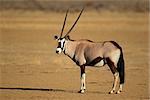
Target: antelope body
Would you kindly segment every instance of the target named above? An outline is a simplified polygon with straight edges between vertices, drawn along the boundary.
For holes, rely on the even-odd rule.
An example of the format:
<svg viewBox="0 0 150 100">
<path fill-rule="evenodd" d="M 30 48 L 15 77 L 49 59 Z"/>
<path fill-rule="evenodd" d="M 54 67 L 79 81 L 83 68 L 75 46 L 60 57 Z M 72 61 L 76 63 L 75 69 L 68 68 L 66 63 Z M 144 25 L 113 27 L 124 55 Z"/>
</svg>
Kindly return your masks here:
<svg viewBox="0 0 150 100">
<path fill-rule="evenodd" d="M 58 42 L 58 46 L 56 50 L 56 53 L 60 54 L 62 52 L 66 55 L 70 57 L 79 67 L 80 65 L 81 75 L 81 82 L 80 93 L 84 93 L 85 89 L 86 89 L 85 78 L 85 67 L 88 66 L 103 66 L 106 64 L 108 65 L 110 69 L 114 76 L 114 81 L 112 89 L 109 93 L 114 93 L 118 82 L 120 78 L 120 82 L 119 89 L 116 93 L 120 93 L 122 90 L 124 82 L 124 73 L 125 75 L 124 68 L 124 61 L 122 49 L 116 42 L 112 41 L 99 42 L 95 42 L 88 40 L 71 40 L 69 36 L 69 34 L 77 22 L 81 15 L 83 11 L 83 8 L 77 19 L 71 28 L 68 32 L 63 38 L 62 35 L 64 28 L 68 12 L 68 9 L 67 11 L 63 26 L 60 37 L 55 36 L 55 38 Z"/>
</svg>

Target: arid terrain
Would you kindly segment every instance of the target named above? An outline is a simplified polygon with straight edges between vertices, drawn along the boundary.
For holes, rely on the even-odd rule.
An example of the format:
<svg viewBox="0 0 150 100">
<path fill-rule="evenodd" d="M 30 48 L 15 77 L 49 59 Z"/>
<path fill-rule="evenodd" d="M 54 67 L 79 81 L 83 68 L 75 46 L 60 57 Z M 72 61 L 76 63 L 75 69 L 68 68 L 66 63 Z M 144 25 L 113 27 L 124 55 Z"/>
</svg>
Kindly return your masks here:
<svg viewBox="0 0 150 100">
<path fill-rule="evenodd" d="M 124 54 L 125 59 L 125 63 L 126 79 L 123 92 L 120 94 L 108 94 L 112 86 L 113 82 L 113 76 L 107 65 L 103 67 L 97 68 L 92 68 L 90 67 L 86 68 L 87 78 L 86 77 L 87 89 L 85 94 L 77 93 L 79 89 L 80 85 L 80 70 L 78 66 L 66 56 L 62 54 L 60 55 L 56 54 L 55 51 L 57 43 L 54 39 L 54 35 L 59 35 L 65 15 L 65 11 L 48 11 L 36 10 L 32 11 L 28 10 L 23 10 L 9 9 L 0 11 L 0 100 L 150 100 L 149 93 L 149 79 L 148 49 L 149 51 L 148 42 L 149 41 L 148 34 L 148 13 L 150 12 L 144 11 L 140 12 L 134 11 L 115 11 L 105 10 L 101 11 L 87 8 L 83 13 L 79 21 L 73 30 L 70 34 L 71 38 L 76 40 L 81 39 L 89 39 L 93 41 L 106 41 L 113 40 L 118 42 L 122 46 Z M 69 29 L 78 15 L 79 11 L 78 10 L 74 12 L 73 7 L 68 16 L 66 25 L 65 32 Z"/>
</svg>

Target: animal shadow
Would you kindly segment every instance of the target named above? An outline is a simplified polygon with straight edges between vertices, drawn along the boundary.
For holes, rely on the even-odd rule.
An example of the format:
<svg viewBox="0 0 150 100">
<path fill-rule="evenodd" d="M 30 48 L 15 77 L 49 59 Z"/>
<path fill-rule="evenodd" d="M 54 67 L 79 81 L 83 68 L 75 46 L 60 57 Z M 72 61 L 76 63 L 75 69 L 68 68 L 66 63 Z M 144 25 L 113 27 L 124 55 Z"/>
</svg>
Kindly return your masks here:
<svg viewBox="0 0 150 100">
<path fill-rule="evenodd" d="M 73 93 L 78 93 L 78 91 L 76 90 L 70 90 L 58 89 L 54 89 L 50 88 L 52 89 L 44 88 L 19 88 L 15 87 L 17 88 L 11 87 L 0 87 L 0 90 L 14 90 L 27 91 L 45 91 L 49 92 L 47 91 L 54 92 L 60 92 Z M 87 91 L 87 93 L 101 94 L 106 94 L 106 93 L 98 91 Z"/>
</svg>

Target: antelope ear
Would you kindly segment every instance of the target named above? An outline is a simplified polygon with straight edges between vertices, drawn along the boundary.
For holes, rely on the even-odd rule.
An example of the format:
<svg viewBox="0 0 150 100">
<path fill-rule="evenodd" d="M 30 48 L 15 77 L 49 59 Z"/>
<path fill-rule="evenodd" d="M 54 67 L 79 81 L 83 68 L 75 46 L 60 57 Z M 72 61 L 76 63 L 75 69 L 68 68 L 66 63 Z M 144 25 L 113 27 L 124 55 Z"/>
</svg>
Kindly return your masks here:
<svg viewBox="0 0 150 100">
<path fill-rule="evenodd" d="M 55 40 L 58 40 L 58 36 L 56 34 L 54 37 Z"/>
<path fill-rule="evenodd" d="M 70 36 L 68 35 L 64 38 L 66 38 L 66 40 L 70 40 Z"/>
</svg>

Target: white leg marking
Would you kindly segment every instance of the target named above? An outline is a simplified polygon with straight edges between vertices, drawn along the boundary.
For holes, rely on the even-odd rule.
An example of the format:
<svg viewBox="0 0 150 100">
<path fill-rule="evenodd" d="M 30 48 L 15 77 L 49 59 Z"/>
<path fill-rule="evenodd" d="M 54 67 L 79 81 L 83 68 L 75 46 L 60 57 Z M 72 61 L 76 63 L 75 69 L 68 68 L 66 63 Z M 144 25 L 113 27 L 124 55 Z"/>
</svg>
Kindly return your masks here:
<svg viewBox="0 0 150 100">
<path fill-rule="evenodd" d="M 83 78 L 83 82 L 84 84 L 83 89 L 85 90 L 86 89 L 85 80 L 85 72 L 82 76 Z"/>
<path fill-rule="evenodd" d="M 119 89 L 117 92 L 117 94 L 120 94 L 122 92 L 123 88 L 123 84 L 120 84 Z"/>
<path fill-rule="evenodd" d="M 84 93 L 85 88 L 86 90 L 85 81 L 85 73 L 83 73 L 81 77 L 81 83 L 80 92 L 83 93 Z"/>
<path fill-rule="evenodd" d="M 111 89 L 110 94 L 114 93 L 116 89 L 117 83 L 119 79 L 119 73 L 117 71 L 114 75 L 114 81 L 112 91 Z"/>
</svg>

